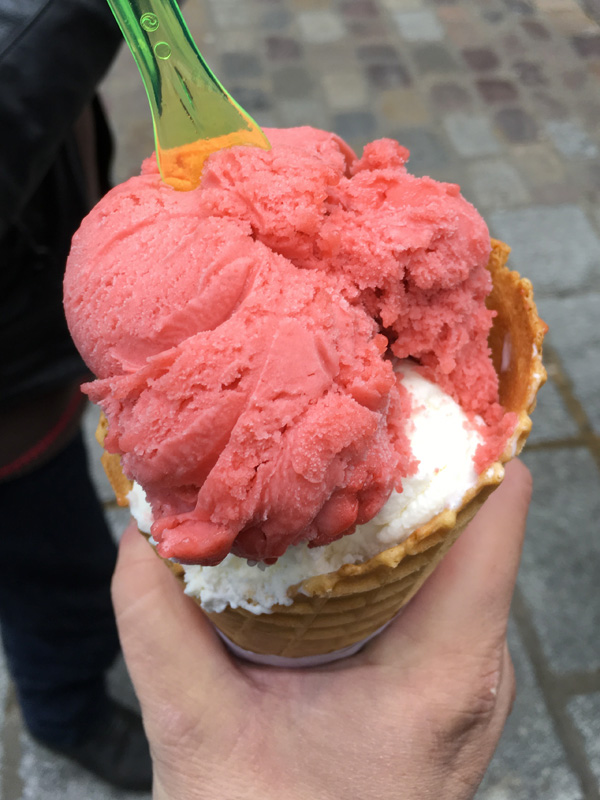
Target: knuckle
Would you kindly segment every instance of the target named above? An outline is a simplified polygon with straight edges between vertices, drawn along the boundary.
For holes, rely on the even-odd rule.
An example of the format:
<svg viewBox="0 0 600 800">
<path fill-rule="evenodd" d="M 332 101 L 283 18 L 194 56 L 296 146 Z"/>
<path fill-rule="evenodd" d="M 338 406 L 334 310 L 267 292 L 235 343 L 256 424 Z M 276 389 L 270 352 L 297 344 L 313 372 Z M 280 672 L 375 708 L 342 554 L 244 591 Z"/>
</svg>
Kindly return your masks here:
<svg viewBox="0 0 600 800">
<path fill-rule="evenodd" d="M 500 673 L 499 669 L 493 669 L 485 674 L 481 674 L 477 680 L 469 682 L 465 689 L 458 698 L 459 704 L 450 725 L 452 738 L 459 740 L 476 728 L 487 727 L 491 720 L 497 707 Z"/>
<path fill-rule="evenodd" d="M 472 657 L 464 662 L 462 668 L 456 672 L 445 688 L 445 703 L 441 709 L 440 729 L 444 738 L 460 747 L 466 738 L 489 727 L 498 711 L 501 684 L 505 679 L 512 683 L 511 692 L 514 692 L 514 676 L 511 671 L 507 676 L 503 656 L 503 648 L 499 648 L 485 656 Z"/>
<path fill-rule="evenodd" d="M 429 705 L 428 724 L 430 745 L 438 763 L 447 779 L 444 795 L 447 799 L 470 797 L 483 776 L 497 743 L 515 698 L 516 684 L 512 663 L 504 641 L 499 641 L 496 646 L 490 646 L 486 654 L 463 654 L 451 674 L 438 675 L 438 686 L 437 703 Z"/>
</svg>

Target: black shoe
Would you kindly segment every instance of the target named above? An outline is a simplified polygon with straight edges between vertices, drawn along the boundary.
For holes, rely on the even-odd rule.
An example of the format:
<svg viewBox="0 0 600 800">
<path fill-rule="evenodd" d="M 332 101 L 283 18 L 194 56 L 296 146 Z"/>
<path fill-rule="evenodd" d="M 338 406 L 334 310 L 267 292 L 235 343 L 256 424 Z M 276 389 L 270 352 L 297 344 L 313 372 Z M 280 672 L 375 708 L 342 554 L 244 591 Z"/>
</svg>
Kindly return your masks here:
<svg viewBox="0 0 600 800">
<path fill-rule="evenodd" d="M 78 745 L 63 748 L 41 743 L 53 751 L 68 758 L 111 785 L 123 789 L 137 791 L 150 791 L 152 786 L 152 763 L 148 744 L 140 717 L 134 712 L 122 706 L 111 699 L 107 716 L 104 723 L 98 728 L 94 728 L 94 733 Z"/>
</svg>

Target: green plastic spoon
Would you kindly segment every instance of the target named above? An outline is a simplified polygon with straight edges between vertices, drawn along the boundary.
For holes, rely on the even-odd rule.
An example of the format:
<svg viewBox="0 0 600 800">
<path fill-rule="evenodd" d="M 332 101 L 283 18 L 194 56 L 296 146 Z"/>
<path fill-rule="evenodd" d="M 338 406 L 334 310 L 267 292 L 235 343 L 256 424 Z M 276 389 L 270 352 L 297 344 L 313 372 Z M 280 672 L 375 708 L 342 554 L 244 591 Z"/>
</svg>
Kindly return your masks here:
<svg viewBox="0 0 600 800">
<path fill-rule="evenodd" d="M 163 181 L 180 190 L 193 189 L 198 185 L 204 161 L 212 152 L 235 145 L 249 145 L 269 149 L 269 142 L 258 125 L 231 97 L 210 70 L 196 46 L 175 0 L 108 0 L 140 71 L 149 100 L 154 128 L 157 159 Z"/>
</svg>

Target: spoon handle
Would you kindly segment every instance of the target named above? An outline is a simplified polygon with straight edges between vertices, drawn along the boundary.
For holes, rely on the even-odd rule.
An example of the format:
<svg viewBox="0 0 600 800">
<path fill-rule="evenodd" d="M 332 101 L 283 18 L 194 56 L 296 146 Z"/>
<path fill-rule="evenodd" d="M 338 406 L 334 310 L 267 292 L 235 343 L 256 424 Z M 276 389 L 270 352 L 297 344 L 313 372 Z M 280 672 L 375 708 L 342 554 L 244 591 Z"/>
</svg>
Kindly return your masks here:
<svg viewBox="0 0 600 800">
<path fill-rule="evenodd" d="M 204 158 L 215 150 L 235 144 L 255 145 L 268 149 L 268 141 L 256 123 L 230 96 L 211 71 L 196 46 L 178 7 L 174 0 L 108 0 L 110 6 L 135 59 L 145 86 L 152 114 L 158 161 L 164 181 L 174 185 L 169 151 L 187 145 L 203 143 Z M 190 183 L 197 183 L 198 176 L 190 175 Z M 181 159 L 178 159 L 178 177 L 181 178 Z M 194 188 L 178 185 L 175 188 Z M 193 171 L 193 165 L 186 168 Z"/>
</svg>

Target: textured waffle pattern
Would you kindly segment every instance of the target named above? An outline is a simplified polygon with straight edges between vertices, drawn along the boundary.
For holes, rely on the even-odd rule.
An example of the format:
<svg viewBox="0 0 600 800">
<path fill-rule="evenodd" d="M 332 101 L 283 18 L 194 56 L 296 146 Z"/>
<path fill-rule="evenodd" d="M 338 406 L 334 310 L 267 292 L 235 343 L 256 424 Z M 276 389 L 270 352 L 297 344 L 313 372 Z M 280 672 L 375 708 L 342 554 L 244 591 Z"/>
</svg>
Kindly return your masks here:
<svg viewBox="0 0 600 800">
<path fill-rule="evenodd" d="M 407 555 L 393 568 L 381 566 L 366 575 L 358 576 L 356 581 L 346 581 L 327 594 L 308 597 L 297 593 L 291 606 L 275 606 L 272 614 L 254 615 L 244 609 L 227 609 L 222 613 L 208 615 L 216 626 L 232 641 L 244 649 L 257 653 L 291 657 L 311 656 L 334 652 L 366 639 L 395 617 L 401 609 L 416 593 L 472 518 L 487 497 L 493 487 L 486 487 L 477 497 L 432 534 L 419 542 L 413 553 Z"/>
<path fill-rule="evenodd" d="M 304 599 L 297 597 L 291 606 L 277 606 L 273 614 L 256 616 L 243 609 L 236 610 L 228 609 L 220 614 L 208 614 L 211 619 L 227 637 L 246 650 L 289 657 L 295 657 L 324 654 L 345 648 L 368 637 L 392 619 L 417 590 L 443 555 L 445 542 L 439 541 L 423 553 L 406 557 L 397 568 L 385 576 L 385 582 L 374 588 L 342 596 L 313 597 Z"/>
</svg>

